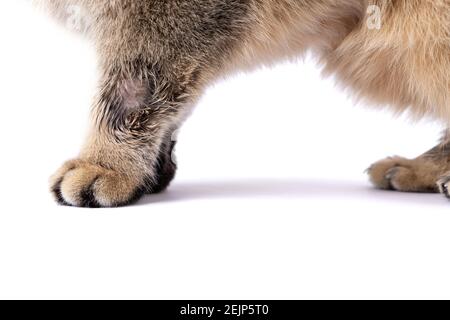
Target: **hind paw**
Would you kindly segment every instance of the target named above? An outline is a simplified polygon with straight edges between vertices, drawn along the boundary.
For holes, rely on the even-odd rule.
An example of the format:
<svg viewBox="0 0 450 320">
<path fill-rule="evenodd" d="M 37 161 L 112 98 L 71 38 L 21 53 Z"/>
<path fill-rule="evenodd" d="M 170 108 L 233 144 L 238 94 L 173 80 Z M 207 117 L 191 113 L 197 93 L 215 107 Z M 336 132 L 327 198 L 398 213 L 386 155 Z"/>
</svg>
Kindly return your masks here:
<svg viewBox="0 0 450 320">
<path fill-rule="evenodd" d="M 417 160 L 411 160 L 399 157 L 392 157 L 380 161 L 374 164 L 367 170 L 371 181 L 375 186 L 381 189 L 408 192 L 437 192 L 435 173 L 431 167 Z"/>
</svg>

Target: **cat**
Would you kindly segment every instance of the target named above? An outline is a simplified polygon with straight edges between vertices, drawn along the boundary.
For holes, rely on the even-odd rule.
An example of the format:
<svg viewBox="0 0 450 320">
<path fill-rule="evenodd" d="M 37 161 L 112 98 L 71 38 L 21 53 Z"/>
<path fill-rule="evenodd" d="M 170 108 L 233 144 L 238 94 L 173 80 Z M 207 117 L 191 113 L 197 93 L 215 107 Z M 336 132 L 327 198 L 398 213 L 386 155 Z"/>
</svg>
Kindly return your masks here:
<svg viewBox="0 0 450 320">
<path fill-rule="evenodd" d="M 37 0 L 39 6 L 44 7 L 65 24 L 75 26 L 93 42 L 98 54 L 101 73 L 98 94 L 94 102 L 90 133 L 77 159 L 66 162 L 51 179 L 51 190 L 59 204 L 83 207 L 115 207 L 129 204 L 147 193 L 156 193 L 165 190 L 175 176 L 176 165 L 172 158 L 174 144 L 173 133 L 177 131 L 209 84 L 219 77 L 240 70 L 249 70 L 299 56 L 307 50 L 314 52 L 327 74 L 333 74 L 359 98 L 376 105 L 389 105 L 395 113 L 407 112 L 418 118 L 426 116 L 445 122 L 450 121 L 450 0 L 89 0 Z M 378 188 L 410 192 L 440 192 L 450 198 L 450 136 L 447 131 L 438 146 L 415 159 L 393 157 L 377 162 L 368 169 L 370 180 Z"/>
</svg>

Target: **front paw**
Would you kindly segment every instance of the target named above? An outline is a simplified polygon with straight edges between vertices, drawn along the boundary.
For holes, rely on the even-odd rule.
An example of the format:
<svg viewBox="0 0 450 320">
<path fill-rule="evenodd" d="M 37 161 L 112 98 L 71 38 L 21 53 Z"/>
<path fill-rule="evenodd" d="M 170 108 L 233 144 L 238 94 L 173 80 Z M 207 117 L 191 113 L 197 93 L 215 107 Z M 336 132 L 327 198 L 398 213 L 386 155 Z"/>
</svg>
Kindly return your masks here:
<svg viewBox="0 0 450 320">
<path fill-rule="evenodd" d="M 129 204 L 139 199 L 145 191 L 140 180 L 118 172 L 84 160 L 73 160 L 64 164 L 51 179 L 51 190 L 58 203 L 71 206 L 97 208 L 100 207 L 116 207 Z"/>
</svg>

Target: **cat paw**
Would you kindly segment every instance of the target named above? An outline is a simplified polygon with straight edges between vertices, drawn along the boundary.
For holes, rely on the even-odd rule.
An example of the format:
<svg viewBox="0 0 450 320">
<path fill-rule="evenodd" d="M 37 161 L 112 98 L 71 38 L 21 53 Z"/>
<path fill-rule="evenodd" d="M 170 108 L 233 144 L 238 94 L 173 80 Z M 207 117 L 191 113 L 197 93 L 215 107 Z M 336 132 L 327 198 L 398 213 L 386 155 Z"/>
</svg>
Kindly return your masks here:
<svg viewBox="0 0 450 320">
<path fill-rule="evenodd" d="M 64 164 L 52 177 L 50 181 L 52 193 L 59 204 L 71 206 L 96 208 L 103 207 L 116 207 L 129 204 L 139 199 L 144 192 L 141 182 L 126 175 L 83 160 L 72 160 Z"/>
<path fill-rule="evenodd" d="M 374 164 L 367 170 L 370 180 L 374 186 L 381 189 L 408 192 L 437 192 L 436 179 L 434 179 L 433 174 L 434 174 L 429 165 L 418 160 L 411 160 L 399 157 L 390 157 Z"/>
</svg>

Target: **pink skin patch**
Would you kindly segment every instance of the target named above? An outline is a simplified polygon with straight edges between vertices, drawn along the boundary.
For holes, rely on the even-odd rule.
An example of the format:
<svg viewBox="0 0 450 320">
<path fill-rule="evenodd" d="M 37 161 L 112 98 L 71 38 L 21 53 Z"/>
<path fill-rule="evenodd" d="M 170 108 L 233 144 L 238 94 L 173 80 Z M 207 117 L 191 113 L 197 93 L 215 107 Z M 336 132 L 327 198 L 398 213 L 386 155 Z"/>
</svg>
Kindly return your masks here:
<svg viewBox="0 0 450 320">
<path fill-rule="evenodd" d="M 144 105 L 145 101 L 148 96 L 148 87 L 143 80 L 124 80 L 120 85 L 119 90 L 122 101 L 122 106 L 127 110 L 138 108 Z"/>
</svg>

